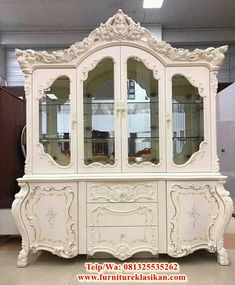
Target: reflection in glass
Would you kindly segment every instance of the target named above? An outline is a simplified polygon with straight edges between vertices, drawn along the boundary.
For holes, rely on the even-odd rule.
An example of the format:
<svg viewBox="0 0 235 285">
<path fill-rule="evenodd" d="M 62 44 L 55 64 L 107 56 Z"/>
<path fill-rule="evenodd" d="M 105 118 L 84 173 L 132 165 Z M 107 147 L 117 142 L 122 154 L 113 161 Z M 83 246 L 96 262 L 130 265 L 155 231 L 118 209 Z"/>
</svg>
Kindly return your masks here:
<svg viewBox="0 0 235 285">
<path fill-rule="evenodd" d="M 88 73 L 88 77 L 84 84 L 83 92 L 84 100 L 84 163 L 88 165 L 94 162 L 99 162 L 103 164 L 114 164 L 115 158 L 115 151 L 114 147 L 115 143 L 114 114 L 114 65 L 112 59 L 104 59 L 92 70 Z"/>
<path fill-rule="evenodd" d="M 173 124 L 173 159 L 175 164 L 179 165 L 183 164 L 189 160 L 193 153 L 198 152 L 200 143 L 204 140 L 203 115 L 203 98 L 199 95 L 198 88 L 192 86 L 188 80 L 184 77 L 180 75 L 175 75 L 172 79 L 172 102 Z"/>
<path fill-rule="evenodd" d="M 151 162 L 154 164 L 159 164 L 159 125 L 158 102 L 158 82 L 153 75 L 153 71 L 148 69 L 138 58 L 130 58 L 127 62 L 127 92 L 128 114 L 128 160 L 129 164 L 146 162 Z"/>
<path fill-rule="evenodd" d="M 45 152 L 51 155 L 55 162 L 62 166 L 67 166 L 70 162 L 70 98 L 70 82 L 68 77 L 62 76 L 57 79 L 54 82 L 48 89 L 44 90 L 44 94 L 39 103 L 39 141 L 44 147 Z"/>
</svg>

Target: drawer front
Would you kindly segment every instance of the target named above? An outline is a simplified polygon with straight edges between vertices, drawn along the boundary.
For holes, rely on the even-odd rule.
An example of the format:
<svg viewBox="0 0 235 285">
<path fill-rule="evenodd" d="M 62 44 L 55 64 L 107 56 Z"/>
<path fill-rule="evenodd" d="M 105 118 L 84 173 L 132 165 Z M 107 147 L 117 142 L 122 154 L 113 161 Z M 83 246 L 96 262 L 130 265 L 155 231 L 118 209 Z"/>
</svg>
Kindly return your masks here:
<svg viewBox="0 0 235 285">
<path fill-rule="evenodd" d="M 124 260 L 130 257 L 137 252 L 141 252 L 146 251 L 150 252 L 154 255 L 158 254 L 158 227 L 87 227 L 87 251 L 88 255 L 92 255 L 97 252 L 106 252 L 111 254 L 119 259 Z"/>
<path fill-rule="evenodd" d="M 116 181 L 118 182 L 87 182 L 87 202 L 91 203 L 104 202 L 157 202 L 158 198 L 157 187 L 157 181 L 127 182 L 122 182 Z"/>
<path fill-rule="evenodd" d="M 126 203 L 118 203 L 110 204 L 104 204 L 87 204 L 87 226 L 114 226 L 112 227 L 119 226 L 154 226 L 158 225 L 157 203 L 132 203 L 134 204 Z"/>
</svg>

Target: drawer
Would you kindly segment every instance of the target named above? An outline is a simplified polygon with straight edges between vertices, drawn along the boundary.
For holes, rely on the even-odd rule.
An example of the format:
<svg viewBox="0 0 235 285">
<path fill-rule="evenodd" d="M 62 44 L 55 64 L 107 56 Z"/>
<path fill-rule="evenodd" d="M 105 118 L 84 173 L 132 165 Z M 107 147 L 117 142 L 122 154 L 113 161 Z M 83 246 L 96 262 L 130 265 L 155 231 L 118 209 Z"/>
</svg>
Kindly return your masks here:
<svg viewBox="0 0 235 285">
<path fill-rule="evenodd" d="M 127 203 L 103 203 L 99 204 L 87 204 L 87 226 L 131 226 L 149 226 L 158 225 L 157 203 L 131 203 L 133 204 Z"/>
<path fill-rule="evenodd" d="M 146 251 L 150 252 L 154 255 L 158 254 L 158 227 L 87 227 L 87 254 L 92 255 L 97 252 L 105 252 L 109 253 L 118 258 L 124 260 L 130 257 L 134 254 L 141 251 Z"/>
<path fill-rule="evenodd" d="M 129 182 L 119 182 L 121 181 L 113 182 L 115 181 L 109 182 L 87 182 L 87 202 L 123 202 L 157 202 L 158 198 L 157 187 L 157 181 Z"/>
</svg>

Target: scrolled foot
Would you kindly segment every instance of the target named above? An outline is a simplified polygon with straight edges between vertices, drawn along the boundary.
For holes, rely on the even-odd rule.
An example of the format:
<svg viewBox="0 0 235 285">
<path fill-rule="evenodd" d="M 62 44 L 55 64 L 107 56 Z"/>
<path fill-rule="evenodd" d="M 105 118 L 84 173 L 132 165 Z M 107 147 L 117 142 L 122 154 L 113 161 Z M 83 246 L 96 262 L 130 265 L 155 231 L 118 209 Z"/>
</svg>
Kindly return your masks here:
<svg viewBox="0 0 235 285">
<path fill-rule="evenodd" d="M 20 251 L 19 256 L 18 254 L 17 266 L 23 268 L 21 267 L 25 267 L 29 264 L 29 260 L 28 253 L 24 251 Z"/>
<path fill-rule="evenodd" d="M 220 250 L 217 255 L 217 261 L 220 265 L 224 266 L 229 265 L 229 261 L 228 254 L 225 248 L 224 248 L 220 249 Z"/>
</svg>

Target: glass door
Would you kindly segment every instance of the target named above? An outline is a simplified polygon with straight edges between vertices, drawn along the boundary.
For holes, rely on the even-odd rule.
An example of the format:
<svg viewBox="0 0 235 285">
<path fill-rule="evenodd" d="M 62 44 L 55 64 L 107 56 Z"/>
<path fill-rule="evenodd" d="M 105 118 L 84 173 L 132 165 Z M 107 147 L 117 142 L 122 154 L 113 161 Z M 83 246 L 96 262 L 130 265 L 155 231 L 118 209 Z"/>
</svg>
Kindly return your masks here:
<svg viewBox="0 0 235 285">
<path fill-rule="evenodd" d="M 210 133 L 210 118 L 209 89 L 208 85 L 209 79 L 209 72 L 207 68 L 199 67 L 190 68 L 188 67 L 167 67 L 166 77 L 167 93 L 169 95 L 167 99 L 167 153 L 168 171 L 184 172 L 185 171 L 194 171 L 202 172 L 200 171 L 210 170 L 211 158 L 211 151 L 209 147 Z"/>
<path fill-rule="evenodd" d="M 80 64 L 78 68 L 78 76 L 79 100 L 78 98 L 79 121 L 83 123 L 78 126 L 79 128 L 78 132 L 79 136 L 78 141 L 78 156 L 79 170 L 82 169 L 86 171 L 108 171 L 112 170 L 120 171 L 121 167 L 120 154 L 120 125 L 115 107 L 119 99 L 120 89 L 119 85 L 120 79 L 120 47 L 113 47 L 111 48 L 103 49 L 91 55 Z"/>
<path fill-rule="evenodd" d="M 121 58 L 121 64 L 122 100 L 125 105 L 126 111 L 122 119 L 122 148 L 123 170 L 136 172 L 137 171 L 150 171 L 165 171 L 165 161 L 164 157 L 165 153 L 165 128 L 163 118 L 165 118 L 164 77 L 164 67 L 158 60 L 151 55 L 139 49 L 128 47 L 122 47 Z"/>
<path fill-rule="evenodd" d="M 57 69 L 38 69 L 34 71 L 33 78 L 34 82 L 33 87 L 33 116 L 32 120 L 33 148 L 33 171 L 36 173 L 76 173 L 77 169 L 76 147 L 77 143 L 76 132 L 76 128 L 73 122 L 73 118 L 76 117 L 76 69 Z"/>
</svg>

